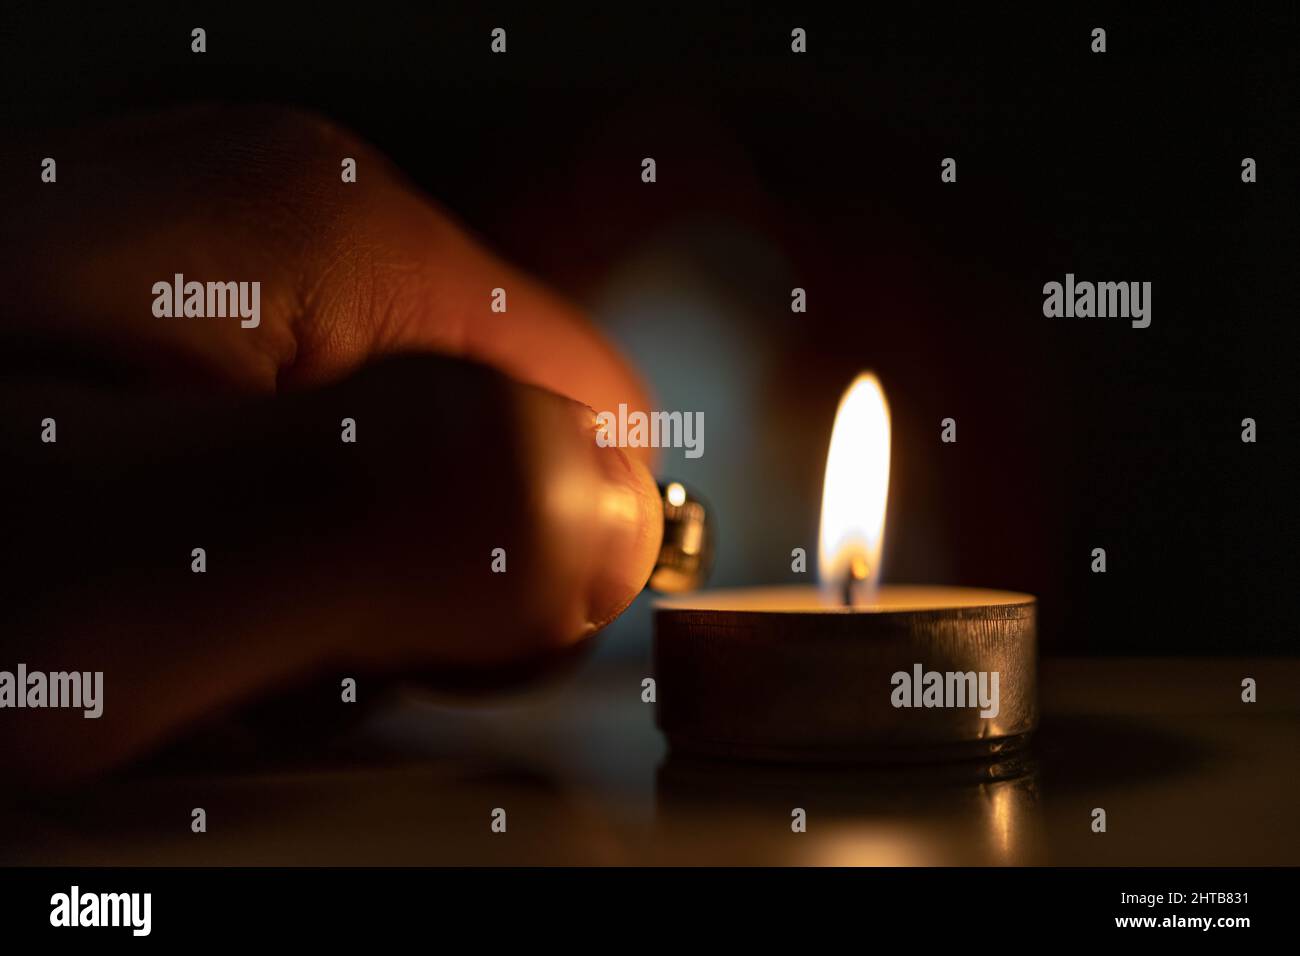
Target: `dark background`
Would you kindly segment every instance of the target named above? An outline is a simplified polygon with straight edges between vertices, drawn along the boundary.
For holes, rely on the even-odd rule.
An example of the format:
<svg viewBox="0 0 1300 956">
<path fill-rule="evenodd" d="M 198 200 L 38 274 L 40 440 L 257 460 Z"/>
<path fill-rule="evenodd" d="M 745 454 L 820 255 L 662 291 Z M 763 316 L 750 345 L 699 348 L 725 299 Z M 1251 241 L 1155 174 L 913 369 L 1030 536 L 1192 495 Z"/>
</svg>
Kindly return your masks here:
<svg viewBox="0 0 1300 956">
<path fill-rule="evenodd" d="M 807 10 L 761 13 L 658 5 L 581 13 L 553 5 L 395 8 L 369 3 L 353 6 L 58 9 L 12 6 L 2 15 L 0 128 L 14 137 L 109 115 L 204 100 L 289 102 L 327 113 L 387 151 L 407 174 L 499 251 L 584 303 L 645 371 L 665 408 L 705 411 L 705 456 L 665 455 L 662 470 L 695 483 L 716 505 L 722 532 L 717 584 L 790 581 L 790 548 L 814 549 L 825 450 L 837 397 L 859 368 L 876 369 L 893 406 L 895 440 L 884 578 L 1025 589 L 1039 595 L 1046 653 L 1293 653 L 1297 524 L 1294 486 L 1297 206 L 1297 12 L 1179 6 L 1158 14 L 1094 5 L 1072 12 Z M 1153 282 L 1153 325 L 1137 331 L 1124 319 L 1044 319 L 1041 286 L 1069 272 L 1081 279 Z M 612 632 L 609 648 L 642 654 L 648 638 L 643 600 Z M 789 312 L 790 287 L 808 289 L 808 314 Z M 959 443 L 939 443 L 939 420 L 957 418 Z M 489 31 L 507 28 L 509 53 L 489 53 Z M 1108 574 L 1089 573 L 1091 548 L 1107 548 Z M 792 27 L 808 29 L 809 53 L 789 52 Z M 940 159 L 958 159 L 958 183 L 940 183 Z M 1092 27 L 1108 29 L 1108 53 L 1089 52 Z M 193 26 L 207 29 L 208 53 L 189 52 Z M 1258 420 L 1258 444 L 1239 441 L 1244 416 Z M 658 183 L 640 182 L 642 157 L 658 160 Z M 1242 157 L 1256 158 L 1259 182 L 1240 182 Z M 36 180 L 37 152 L 29 167 L 2 173 Z"/>
</svg>

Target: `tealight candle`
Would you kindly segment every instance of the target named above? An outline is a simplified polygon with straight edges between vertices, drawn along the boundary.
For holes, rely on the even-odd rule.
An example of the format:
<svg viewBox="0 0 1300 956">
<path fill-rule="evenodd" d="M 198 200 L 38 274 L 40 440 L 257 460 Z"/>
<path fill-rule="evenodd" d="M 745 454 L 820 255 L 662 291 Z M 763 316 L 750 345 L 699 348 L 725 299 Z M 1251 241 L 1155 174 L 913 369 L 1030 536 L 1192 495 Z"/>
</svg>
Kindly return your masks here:
<svg viewBox="0 0 1300 956">
<path fill-rule="evenodd" d="M 655 653 L 658 723 L 676 751 L 745 759 L 905 761 L 1000 754 L 1023 747 L 1036 726 L 1036 601 L 1030 594 L 969 588 L 879 585 L 890 455 L 890 421 L 887 403 L 876 377 L 863 374 L 848 388 L 837 413 L 827 460 L 819 550 L 820 587 L 794 586 L 711 591 L 662 599 L 656 608 Z"/>
</svg>

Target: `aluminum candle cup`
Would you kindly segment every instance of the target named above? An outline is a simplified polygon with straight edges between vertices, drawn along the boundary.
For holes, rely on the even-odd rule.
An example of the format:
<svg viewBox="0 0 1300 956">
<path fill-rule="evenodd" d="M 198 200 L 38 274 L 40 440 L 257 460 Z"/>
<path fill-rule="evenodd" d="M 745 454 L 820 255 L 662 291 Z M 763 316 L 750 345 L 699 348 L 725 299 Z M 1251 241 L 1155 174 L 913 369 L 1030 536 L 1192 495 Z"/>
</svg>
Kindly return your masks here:
<svg viewBox="0 0 1300 956">
<path fill-rule="evenodd" d="M 888 403 L 877 376 L 864 372 L 845 391 L 835 416 L 826 463 L 818 553 L 820 587 L 761 588 L 683 595 L 662 600 L 657 606 L 654 649 L 658 724 L 675 750 L 716 757 L 806 761 L 907 761 L 994 756 L 1022 749 L 1036 726 L 1036 599 L 1021 593 L 963 588 L 879 586 L 891 459 L 892 426 Z"/>
<path fill-rule="evenodd" d="M 1036 662 L 1036 601 L 1030 594 L 965 588 L 883 586 L 869 602 L 847 607 L 828 603 L 824 592 L 811 587 L 779 587 L 713 591 L 661 599 L 656 608 L 654 652 L 658 724 L 675 751 L 714 757 L 757 760 L 853 762 L 903 762 L 997 756 L 1022 748 L 1037 725 Z"/>
</svg>

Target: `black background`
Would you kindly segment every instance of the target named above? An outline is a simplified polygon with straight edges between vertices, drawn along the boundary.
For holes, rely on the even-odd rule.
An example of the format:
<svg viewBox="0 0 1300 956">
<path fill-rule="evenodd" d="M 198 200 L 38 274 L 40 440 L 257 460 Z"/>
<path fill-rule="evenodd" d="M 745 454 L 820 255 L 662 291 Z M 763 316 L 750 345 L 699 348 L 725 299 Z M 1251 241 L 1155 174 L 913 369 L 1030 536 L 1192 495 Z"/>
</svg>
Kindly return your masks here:
<svg viewBox="0 0 1300 956">
<path fill-rule="evenodd" d="M 878 369 L 892 400 L 896 436 L 886 577 L 1012 587 L 1041 595 L 1044 651 L 1123 653 L 1294 652 L 1295 513 L 1296 200 L 1297 12 L 1182 5 L 1150 13 L 1095 5 L 1071 11 L 798 9 L 770 12 L 624 4 L 595 13 L 550 5 L 394 8 L 368 4 L 282 7 L 8 7 L 0 50 L 0 129 L 38 143 L 41 129 L 199 100 L 270 101 L 320 109 L 386 150 L 406 173 L 505 255 L 585 302 L 604 274 L 648 236 L 681 236 L 681 252 L 749 302 L 745 330 L 764 357 L 754 414 L 767 423 L 751 458 L 726 463 L 707 492 L 724 503 L 742 483 L 792 491 L 804 505 L 795 517 L 723 514 L 731 522 L 771 522 L 719 568 L 722 584 L 788 580 L 789 531 L 804 532 L 815 509 L 830 413 L 839 392 L 861 366 Z M 1041 287 L 1069 272 L 1090 280 L 1152 281 L 1153 326 L 1137 331 L 1120 319 L 1044 319 Z M 778 248 L 792 280 L 770 297 L 744 290 L 754 277 L 714 243 L 700 253 L 690 231 L 703 215 L 726 220 Z M 638 179 L 641 156 L 660 165 L 652 199 Z M 789 286 L 809 288 L 809 314 L 789 313 Z M 938 420 L 958 418 L 959 444 L 939 445 Z M 489 30 L 508 28 L 509 54 L 489 54 Z M 809 54 L 789 53 L 791 27 L 808 29 Z M 958 158 L 958 184 L 939 183 L 939 160 Z M 1109 573 L 1088 572 L 1092 547 L 1107 547 Z M 209 53 L 191 54 L 189 30 L 206 27 Z M 1108 53 L 1089 52 L 1092 27 L 1108 29 Z M 1244 416 L 1259 421 L 1258 444 L 1239 441 Z M 1241 183 L 1242 157 L 1257 159 L 1259 182 Z M 0 173 L 38 183 L 36 151 L 29 167 Z"/>
</svg>

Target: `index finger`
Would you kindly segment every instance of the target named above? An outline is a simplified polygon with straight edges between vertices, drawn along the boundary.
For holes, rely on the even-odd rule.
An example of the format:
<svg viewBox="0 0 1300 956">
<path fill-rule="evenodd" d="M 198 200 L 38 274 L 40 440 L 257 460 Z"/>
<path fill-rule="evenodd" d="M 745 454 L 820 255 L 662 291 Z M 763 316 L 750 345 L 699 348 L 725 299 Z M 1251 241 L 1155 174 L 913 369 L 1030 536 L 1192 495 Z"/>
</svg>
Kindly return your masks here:
<svg viewBox="0 0 1300 956">
<path fill-rule="evenodd" d="M 320 385 L 343 377 L 375 356 L 424 349 L 476 359 L 518 378 L 606 411 L 624 403 L 648 411 L 647 392 L 632 369 L 576 308 L 483 248 L 450 216 L 412 187 L 381 154 L 326 120 L 296 111 L 223 107 L 196 109 L 104 124 L 42 141 L 61 158 L 58 184 L 45 188 L 9 179 L 3 188 L 12 213 L 0 227 L 14 253 L 4 270 L 12 304 L 5 329 L 19 339 L 50 338 L 85 345 L 144 374 L 176 378 L 189 387 L 204 376 L 237 389 L 258 392 Z M 255 327 L 244 328 L 238 320 L 154 315 L 154 285 L 178 275 L 201 282 L 260 282 L 260 315 Z M 356 182 L 345 182 L 339 168 L 346 157 L 356 162 Z"/>
</svg>

